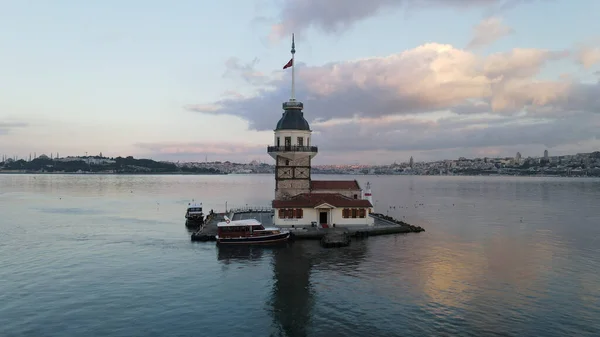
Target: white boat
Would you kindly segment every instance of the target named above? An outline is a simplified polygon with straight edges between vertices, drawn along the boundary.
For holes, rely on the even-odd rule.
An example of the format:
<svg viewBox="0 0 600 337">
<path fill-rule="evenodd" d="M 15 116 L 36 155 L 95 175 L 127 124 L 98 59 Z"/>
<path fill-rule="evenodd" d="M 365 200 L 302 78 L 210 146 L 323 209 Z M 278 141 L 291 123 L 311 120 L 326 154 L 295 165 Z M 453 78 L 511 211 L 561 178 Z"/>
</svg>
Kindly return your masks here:
<svg viewBox="0 0 600 337">
<path fill-rule="evenodd" d="M 186 220 L 186 227 L 199 227 L 203 225 L 204 221 L 204 216 L 202 206 L 202 204 L 193 203 L 189 203 L 187 209 L 185 216 Z"/>
<path fill-rule="evenodd" d="M 217 234 L 215 237 L 218 244 L 276 244 L 286 242 L 290 239 L 290 232 L 287 230 L 283 230 L 277 227 L 264 227 L 257 219 L 251 219 L 237 220 L 233 221 L 226 217 L 225 216 L 225 221 L 217 223 Z"/>
</svg>

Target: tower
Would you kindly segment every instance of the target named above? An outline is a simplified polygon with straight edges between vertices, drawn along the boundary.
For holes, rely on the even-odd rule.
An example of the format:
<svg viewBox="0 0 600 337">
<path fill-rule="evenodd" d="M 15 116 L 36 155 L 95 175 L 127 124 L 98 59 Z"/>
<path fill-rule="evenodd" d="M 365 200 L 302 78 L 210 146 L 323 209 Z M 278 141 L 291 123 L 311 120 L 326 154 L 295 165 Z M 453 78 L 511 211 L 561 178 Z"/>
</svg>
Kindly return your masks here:
<svg viewBox="0 0 600 337">
<path fill-rule="evenodd" d="M 544 159 L 548 159 L 548 150 L 544 150 L 544 154 L 543 155 Z"/>
<path fill-rule="evenodd" d="M 302 193 L 309 193 L 311 185 L 311 160 L 318 152 L 318 148 L 310 144 L 311 131 L 308 123 L 303 115 L 303 103 L 295 99 L 295 66 L 294 62 L 295 48 L 294 36 L 292 34 L 292 48 L 291 50 L 292 58 L 282 69 L 292 67 L 292 87 L 290 100 L 282 105 L 284 111 L 274 130 L 274 145 L 267 148 L 269 155 L 276 160 L 275 178 L 276 182 L 275 193 L 275 199 L 286 199 Z"/>
<path fill-rule="evenodd" d="M 371 189 L 370 182 L 367 182 L 366 187 L 366 191 L 364 195 L 364 199 L 368 200 L 371 204 L 373 204 L 372 195 Z"/>
<path fill-rule="evenodd" d="M 414 162 L 413 158 L 411 155 L 409 162 L 410 169 L 411 168 L 413 168 Z"/>
</svg>

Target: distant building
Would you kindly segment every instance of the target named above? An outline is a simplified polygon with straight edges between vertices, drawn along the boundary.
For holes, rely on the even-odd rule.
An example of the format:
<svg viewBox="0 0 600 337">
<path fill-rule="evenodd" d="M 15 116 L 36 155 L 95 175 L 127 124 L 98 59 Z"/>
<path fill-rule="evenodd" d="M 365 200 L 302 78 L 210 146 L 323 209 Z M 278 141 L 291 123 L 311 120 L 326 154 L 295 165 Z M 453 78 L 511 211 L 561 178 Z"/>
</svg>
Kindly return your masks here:
<svg viewBox="0 0 600 337">
<path fill-rule="evenodd" d="M 414 162 L 413 158 L 411 155 L 409 162 L 409 166 L 412 168 L 413 168 Z"/>
<path fill-rule="evenodd" d="M 522 157 L 520 152 L 517 152 L 517 153 L 514 159 L 515 164 L 520 164 L 521 162 Z"/>
<path fill-rule="evenodd" d="M 547 159 L 548 157 L 548 150 L 544 150 L 544 156 L 543 154 L 544 159 Z"/>
</svg>

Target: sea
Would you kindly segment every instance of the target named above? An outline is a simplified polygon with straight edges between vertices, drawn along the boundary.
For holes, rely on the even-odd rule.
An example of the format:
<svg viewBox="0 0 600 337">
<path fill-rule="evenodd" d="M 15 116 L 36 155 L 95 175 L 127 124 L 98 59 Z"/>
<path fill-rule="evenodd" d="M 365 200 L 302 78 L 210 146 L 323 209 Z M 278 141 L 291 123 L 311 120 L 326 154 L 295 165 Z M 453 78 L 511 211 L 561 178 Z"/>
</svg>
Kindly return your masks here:
<svg viewBox="0 0 600 337">
<path fill-rule="evenodd" d="M 425 228 L 425 232 L 354 239 L 348 248 L 322 249 L 317 241 L 296 241 L 285 247 L 217 247 L 214 242 L 191 242 L 184 215 L 188 202 L 202 202 L 205 210 L 269 205 L 274 193 L 273 175 L 114 175 L 0 174 L 0 337 L 23 336 L 329 336 L 600 336 L 600 180 L 594 178 L 413 176 L 314 176 L 313 179 L 356 179 L 362 184 L 371 183 L 376 211 Z"/>
</svg>

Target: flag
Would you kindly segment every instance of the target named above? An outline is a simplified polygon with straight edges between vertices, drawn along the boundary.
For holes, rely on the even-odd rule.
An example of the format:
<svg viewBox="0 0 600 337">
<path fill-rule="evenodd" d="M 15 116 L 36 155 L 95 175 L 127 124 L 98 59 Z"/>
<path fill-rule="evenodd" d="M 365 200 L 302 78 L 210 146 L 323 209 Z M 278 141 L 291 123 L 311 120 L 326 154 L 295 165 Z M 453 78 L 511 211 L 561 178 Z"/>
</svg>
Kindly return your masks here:
<svg viewBox="0 0 600 337">
<path fill-rule="evenodd" d="M 283 69 L 285 69 L 292 66 L 293 64 L 293 57 L 287 64 L 283 66 Z"/>
</svg>

